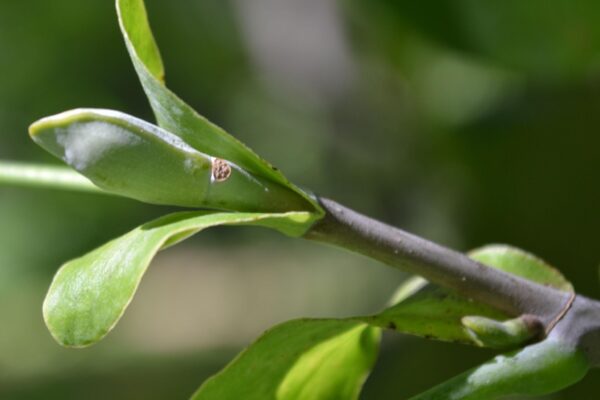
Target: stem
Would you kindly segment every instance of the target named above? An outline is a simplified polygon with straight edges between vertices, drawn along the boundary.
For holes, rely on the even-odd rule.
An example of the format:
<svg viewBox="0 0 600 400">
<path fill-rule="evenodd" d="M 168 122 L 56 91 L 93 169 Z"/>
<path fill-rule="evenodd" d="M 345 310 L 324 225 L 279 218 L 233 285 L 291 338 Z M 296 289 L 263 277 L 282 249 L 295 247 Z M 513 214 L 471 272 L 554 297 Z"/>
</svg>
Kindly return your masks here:
<svg viewBox="0 0 600 400">
<path fill-rule="evenodd" d="M 570 294 L 537 284 L 486 266 L 462 254 L 362 215 L 331 200 L 321 198 L 320 201 L 327 215 L 312 227 L 305 237 L 309 239 L 332 244 L 357 252 L 408 272 L 422 276 L 436 284 L 458 291 L 468 297 L 495 307 L 513 316 L 524 314 L 536 315 L 546 328 L 550 328 L 563 313 L 566 306 L 569 302 Z"/>
<path fill-rule="evenodd" d="M 84 177 L 70 168 L 54 166 L 9 162 L 0 162 L 0 185 L 4 184 L 17 186 L 58 189 L 107 194 Z"/>
</svg>

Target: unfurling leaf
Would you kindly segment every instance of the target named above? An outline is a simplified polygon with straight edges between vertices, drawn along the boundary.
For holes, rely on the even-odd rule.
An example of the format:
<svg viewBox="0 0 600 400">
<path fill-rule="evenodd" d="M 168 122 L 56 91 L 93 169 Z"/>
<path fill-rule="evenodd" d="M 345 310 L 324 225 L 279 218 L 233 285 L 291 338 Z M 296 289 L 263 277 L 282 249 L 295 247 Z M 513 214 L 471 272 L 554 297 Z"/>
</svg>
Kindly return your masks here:
<svg viewBox="0 0 600 400">
<path fill-rule="evenodd" d="M 232 162 L 216 158 L 194 149 L 177 136 L 154 125 L 117 111 L 94 109 L 78 109 L 42 119 L 30 127 L 30 135 L 36 143 L 71 166 L 104 190 L 149 203 L 200 208 L 258 212 L 314 211 L 314 207 L 302 196 L 293 190 L 260 176 L 254 176 Z"/>
<path fill-rule="evenodd" d="M 521 320 L 502 322 L 490 318 L 506 319 L 503 314 L 489 307 L 465 299 L 457 294 L 429 284 L 423 278 L 412 278 L 405 282 L 393 296 L 390 307 L 376 315 L 344 319 L 304 320 L 291 321 L 270 329 L 218 374 L 204 383 L 194 396 L 193 400 L 232 399 L 242 398 L 287 400 L 308 399 L 356 399 L 355 389 L 362 384 L 371 364 L 370 357 L 375 357 L 379 328 L 393 329 L 400 332 L 439 339 L 457 341 L 489 347 L 503 347 L 519 345 L 530 339 L 529 329 L 522 329 Z M 475 374 L 477 383 L 468 387 L 484 392 L 486 369 L 501 372 L 506 379 L 513 379 L 509 365 L 518 356 L 532 365 L 542 353 L 534 348 L 522 353 L 497 359 Z M 507 246 L 487 246 L 477 254 L 495 254 L 493 265 L 501 269 L 509 265 L 513 273 L 522 275 L 524 271 L 514 260 L 527 253 Z M 578 354 L 573 354 L 569 349 L 551 343 L 543 345 L 544 349 L 550 350 L 557 364 L 556 371 L 569 365 L 577 367 L 572 378 L 565 378 L 555 385 L 577 378 L 584 367 Z M 467 326 L 474 323 L 489 330 L 478 330 L 486 340 L 481 342 L 482 336 L 475 337 L 466 329 L 461 320 L 468 314 L 487 315 L 491 318 L 466 317 Z M 525 265 L 530 277 L 548 276 L 544 262 Z M 552 367 L 539 365 L 536 370 L 552 381 Z M 449 399 L 441 389 L 428 399 Z M 491 386 L 496 391 L 506 390 L 501 379 Z M 555 277 L 552 281 L 565 283 L 564 278 Z M 515 374 L 523 376 L 523 370 Z M 459 382 L 456 387 L 467 384 Z"/>
<path fill-rule="evenodd" d="M 535 338 L 541 338 L 544 333 L 544 326 L 536 317 L 529 315 L 525 315 L 505 321 L 499 321 L 479 316 L 466 316 L 461 319 L 462 325 L 466 328 L 467 332 L 478 345 L 482 347 L 498 348 L 500 349 L 518 346 Z"/>
<path fill-rule="evenodd" d="M 256 177 L 262 177 L 289 189 L 305 199 L 315 212 L 322 214 L 322 209 L 314 198 L 288 181 L 284 175 L 232 136 L 199 114 L 164 85 L 164 70 L 160 56 L 150 28 L 143 0 L 117 0 L 117 10 L 121 29 L 127 49 L 144 90 L 156 117 L 159 126 L 179 137 L 193 148 L 211 156 L 229 161 Z"/>
</svg>

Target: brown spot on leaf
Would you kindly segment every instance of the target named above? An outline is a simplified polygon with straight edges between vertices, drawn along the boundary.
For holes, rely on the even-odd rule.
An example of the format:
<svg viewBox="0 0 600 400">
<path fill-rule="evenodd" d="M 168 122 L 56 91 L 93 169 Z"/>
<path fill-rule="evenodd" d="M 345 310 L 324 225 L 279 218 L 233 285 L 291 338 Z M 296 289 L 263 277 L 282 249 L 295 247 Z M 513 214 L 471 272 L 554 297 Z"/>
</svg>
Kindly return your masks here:
<svg viewBox="0 0 600 400">
<path fill-rule="evenodd" d="M 213 181 L 222 182 L 226 180 L 230 177 L 232 172 L 231 167 L 227 161 L 218 158 L 214 158 L 212 162 L 212 177 Z"/>
</svg>

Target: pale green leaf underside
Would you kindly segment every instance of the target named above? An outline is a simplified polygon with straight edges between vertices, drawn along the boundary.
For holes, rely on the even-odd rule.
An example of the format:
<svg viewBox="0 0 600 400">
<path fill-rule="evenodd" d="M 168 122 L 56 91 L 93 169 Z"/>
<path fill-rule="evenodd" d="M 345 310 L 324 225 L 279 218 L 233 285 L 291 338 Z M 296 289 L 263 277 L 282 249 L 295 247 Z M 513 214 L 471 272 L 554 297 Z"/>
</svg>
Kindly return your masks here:
<svg viewBox="0 0 600 400">
<path fill-rule="evenodd" d="M 191 147 L 176 135 L 147 122 L 117 111 L 97 109 L 77 109 L 39 120 L 30 127 L 30 135 L 35 142 L 54 155 L 58 157 L 106 191 L 150 203 L 197 208 L 206 208 L 248 212 L 279 212 L 313 210 L 312 205 L 296 192 L 269 179 L 252 175 L 233 163 L 214 158 Z M 215 176 L 218 167 L 229 171 L 225 178 L 219 179 Z"/>
<path fill-rule="evenodd" d="M 83 256 L 68 262 L 62 266 L 55 276 L 43 305 L 44 318 L 51 333 L 60 344 L 72 347 L 83 347 L 94 343 L 103 338 L 119 320 L 134 295 L 139 283 L 151 260 L 159 250 L 206 228 L 217 225 L 254 225 L 265 226 L 280 230 L 290 235 L 300 235 L 312 221 L 313 214 L 304 212 L 294 212 L 282 214 L 226 213 L 197 211 L 172 214 L 147 223 Z"/>
<path fill-rule="evenodd" d="M 181 138 L 192 147 L 204 153 L 233 162 L 252 174 L 269 179 L 295 191 L 306 199 L 317 212 L 322 213 L 321 208 L 316 200 L 289 182 L 284 175 L 232 136 L 199 114 L 168 89 L 163 82 L 164 72 L 159 52 L 151 32 L 143 0 L 117 0 L 117 9 L 121 28 L 127 48 L 139 78 L 157 119 L 158 125 Z"/>
</svg>

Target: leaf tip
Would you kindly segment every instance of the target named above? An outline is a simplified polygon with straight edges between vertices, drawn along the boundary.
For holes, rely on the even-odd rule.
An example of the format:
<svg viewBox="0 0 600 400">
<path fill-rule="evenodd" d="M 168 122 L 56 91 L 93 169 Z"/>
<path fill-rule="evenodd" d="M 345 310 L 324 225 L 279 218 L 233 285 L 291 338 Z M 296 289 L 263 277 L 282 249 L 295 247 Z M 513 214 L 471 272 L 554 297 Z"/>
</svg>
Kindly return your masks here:
<svg viewBox="0 0 600 400">
<path fill-rule="evenodd" d="M 29 126 L 28 131 L 31 138 L 35 141 L 41 137 L 45 133 L 54 129 L 63 127 L 69 124 L 82 119 L 88 118 L 93 115 L 98 114 L 97 110 L 82 108 L 77 108 L 42 118 L 34 122 Z"/>
</svg>

